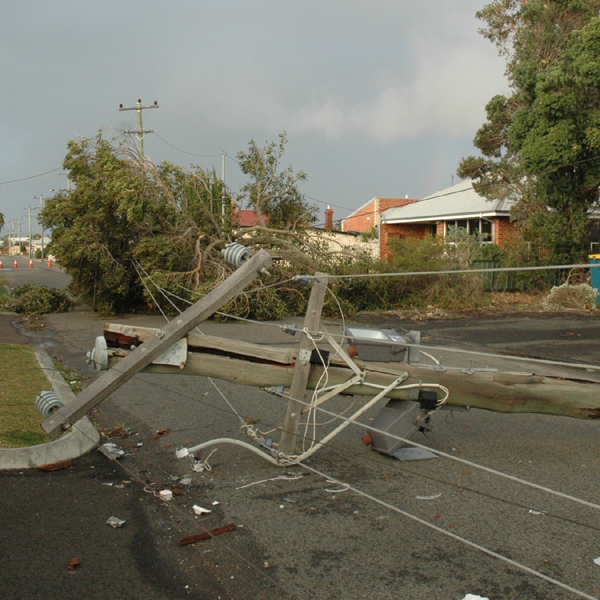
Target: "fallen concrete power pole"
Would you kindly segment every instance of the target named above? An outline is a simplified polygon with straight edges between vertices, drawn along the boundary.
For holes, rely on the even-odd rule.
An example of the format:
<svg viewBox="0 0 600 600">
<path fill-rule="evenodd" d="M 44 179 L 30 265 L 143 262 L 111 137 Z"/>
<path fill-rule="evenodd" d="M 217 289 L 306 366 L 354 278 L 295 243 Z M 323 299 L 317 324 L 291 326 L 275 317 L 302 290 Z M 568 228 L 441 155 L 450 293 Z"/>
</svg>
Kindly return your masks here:
<svg viewBox="0 0 600 600">
<path fill-rule="evenodd" d="M 451 390 L 445 405 L 466 408 L 477 408 L 506 413 L 537 413 L 586 419 L 600 419 L 600 387 L 597 383 L 558 377 L 544 377 L 529 373 L 476 372 L 469 373 L 458 370 L 436 371 L 432 368 L 404 363 L 369 362 L 354 358 L 353 362 L 364 375 L 364 381 L 349 386 L 342 391 L 344 395 L 375 396 L 379 391 L 375 386 L 387 387 L 404 372 L 409 375 L 404 383 L 420 384 L 419 382 L 432 381 Z M 189 334 L 187 338 L 187 356 L 184 364 L 147 364 L 142 372 L 165 373 L 211 377 L 245 385 L 261 387 L 281 386 L 291 388 L 298 353 L 297 349 L 285 349 L 209 336 Z M 115 365 L 130 353 L 127 349 L 147 341 L 156 335 L 157 329 L 107 324 L 103 332 L 108 345 L 109 365 Z M 345 361 L 335 357 L 328 367 L 328 386 L 340 386 L 349 381 L 355 374 Z M 324 367 L 319 364 L 310 364 L 306 387 L 310 390 L 314 390 L 323 374 Z M 413 399 L 409 389 L 395 389 L 386 394 L 387 398 Z"/>
</svg>

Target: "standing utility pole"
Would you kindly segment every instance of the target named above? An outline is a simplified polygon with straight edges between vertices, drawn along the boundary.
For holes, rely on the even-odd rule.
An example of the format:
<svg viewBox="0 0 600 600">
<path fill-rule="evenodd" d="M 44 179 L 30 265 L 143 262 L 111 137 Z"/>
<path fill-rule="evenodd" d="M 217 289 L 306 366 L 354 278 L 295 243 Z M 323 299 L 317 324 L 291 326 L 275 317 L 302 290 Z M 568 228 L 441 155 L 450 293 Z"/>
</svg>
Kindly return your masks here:
<svg viewBox="0 0 600 600">
<path fill-rule="evenodd" d="M 143 129 L 142 120 L 142 109 L 160 108 L 156 101 L 150 106 L 142 106 L 139 98 L 136 105 L 137 106 L 133 107 L 124 108 L 122 104 L 120 104 L 119 111 L 137 110 L 137 116 L 138 126 L 137 130 L 127 130 L 123 132 L 128 134 L 133 133 L 137 134 L 138 142 L 138 150 L 140 157 L 144 157 L 143 137 L 145 133 L 153 133 L 154 129 L 146 130 Z"/>
<path fill-rule="evenodd" d="M 40 221 L 41 229 L 41 259 L 44 260 L 44 234 L 43 223 L 42 225 Z M 43 211 L 44 207 L 44 200 L 42 195 L 38 196 L 40 197 L 34 197 L 35 199 L 39 198 L 40 200 L 40 213 Z"/>
<path fill-rule="evenodd" d="M 18 218 L 19 226 L 19 239 L 18 254 L 22 256 L 22 220 L 22 216 Z"/>
</svg>

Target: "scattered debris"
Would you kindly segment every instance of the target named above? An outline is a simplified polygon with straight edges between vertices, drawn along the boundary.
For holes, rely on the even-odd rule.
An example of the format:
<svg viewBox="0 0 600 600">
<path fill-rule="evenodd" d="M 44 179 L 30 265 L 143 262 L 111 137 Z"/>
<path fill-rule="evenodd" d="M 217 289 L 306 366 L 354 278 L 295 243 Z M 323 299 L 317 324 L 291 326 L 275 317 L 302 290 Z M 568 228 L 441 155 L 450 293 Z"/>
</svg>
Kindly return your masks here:
<svg viewBox="0 0 600 600">
<path fill-rule="evenodd" d="M 542 511 L 538 511 L 533 509 L 529 509 L 529 514 L 536 515 L 545 515 L 546 513 Z"/>
<path fill-rule="evenodd" d="M 296 503 L 296 501 L 290 498 L 286 497 L 284 497 L 283 500 L 288 503 Z"/>
<path fill-rule="evenodd" d="M 220 503 L 220 502 L 215 500 L 215 501 L 212 502 L 212 505 L 215 506 L 219 505 Z"/>
<path fill-rule="evenodd" d="M 185 457 L 189 455 L 189 451 L 188 449 L 184 447 L 176 451 L 176 457 L 180 459 Z"/>
<path fill-rule="evenodd" d="M 125 520 L 120 519 L 116 517 L 112 516 L 106 522 L 106 524 L 110 525 L 111 527 L 116 528 L 122 527 L 125 523 Z"/>
<path fill-rule="evenodd" d="M 209 509 L 204 508 L 197 505 L 195 505 L 192 507 L 195 514 L 198 515 L 209 513 L 213 512 Z"/>
<path fill-rule="evenodd" d="M 43 466 L 39 467 L 39 471 L 50 472 L 66 469 L 72 467 L 72 460 L 67 460 L 61 462 Z"/>
<path fill-rule="evenodd" d="M 280 480 L 290 481 L 295 480 L 302 478 L 305 474 L 299 474 L 301 475 L 291 477 L 281 476 L 253 482 L 236 488 L 234 489 L 238 490 L 243 489 L 258 484 Z"/>
<path fill-rule="evenodd" d="M 180 479 L 180 483 L 183 485 L 190 486 L 192 483 L 192 479 L 188 477 Z"/>
<path fill-rule="evenodd" d="M 173 497 L 173 493 L 172 491 L 168 489 L 164 489 L 159 492 L 160 499 L 164 501 L 171 501 Z"/>
<path fill-rule="evenodd" d="M 124 424 L 122 425 L 119 424 L 115 429 L 109 430 L 102 430 L 102 433 L 105 438 L 118 437 L 122 438 L 126 438 L 134 434 L 133 433 L 130 427 L 126 427 Z"/>
<path fill-rule="evenodd" d="M 169 431 L 167 428 L 164 428 L 157 431 L 156 435 L 152 436 L 152 438 L 150 439 L 154 440 L 158 439 L 167 435 Z"/>
<path fill-rule="evenodd" d="M 126 453 L 122 449 L 118 448 L 115 443 L 105 443 L 98 448 L 98 450 L 110 459 L 116 459 L 121 457 Z"/>
<path fill-rule="evenodd" d="M 268 569 L 266 568 L 270 568 L 270 563 L 267 561 L 266 560 L 263 564 L 263 568 Z"/>
<path fill-rule="evenodd" d="M 81 565 L 81 561 L 79 558 L 75 558 L 71 560 L 68 565 L 68 569 L 73 570 L 74 570 L 79 566 Z"/>
<path fill-rule="evenodd" d="M 436 499 L 442 496 L 442 493 L 426 496 L 416 496 L 416 499 L 421 500 L 431 500 Z"/>
<path fill-rule="evenodd" d="M 199 542 L 208 540 L 219 535 L 236 530 L 236 525 L 232 524 L 219 528 L 215 529 L 209 532 L 205 532 L 201 534 L 196 535 L 183 538 L 179 542 L 181 546 L 183 546 Z"/>
<path fill-rule="evenodd" d="M 192 466 L 192 470 L 196 472 L 202 472 L 205 470 L 209 472 L 213 472 L 211 465 L 207 462 L 210 458 L 219 448 L 214 448 L 208 455 L 206 458 L 203 458 L 203 453 L 200 451 L 197 453 Z"/>
<path fill-rule="evenodd" d="M 478 595 L 471 594 L 467 594 L 462 600 L 490 600 L 486 597 L 482 597 Z"/>
<path fill-rule="evenodd" d="M 407 448 L 402 448 L 393 453 L 392 456 L 397 459 L 402 461 L 425 460 L 433 459 L 437 459 L 438 455 L 422 448 L 416 447 L 405 447 Z"/>
</svg>

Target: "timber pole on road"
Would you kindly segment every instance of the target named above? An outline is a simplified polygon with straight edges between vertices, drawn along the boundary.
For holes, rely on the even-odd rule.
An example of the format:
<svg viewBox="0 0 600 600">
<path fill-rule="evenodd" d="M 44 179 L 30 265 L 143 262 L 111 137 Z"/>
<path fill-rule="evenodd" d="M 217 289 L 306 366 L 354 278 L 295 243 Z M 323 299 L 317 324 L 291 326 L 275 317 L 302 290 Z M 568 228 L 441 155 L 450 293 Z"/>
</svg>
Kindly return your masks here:
<svg viewBox="0 0 600 600">
<path fill-rule="evenodd" d="M 200 323 L 208 318 L 234 297 L 261 273 L 271 265 L 272 259 L 266 251 L 259 251 L 222 283 L 181 314 L 125 358 L 79 394 L 74 402 L 57 410 L 41 424 L 50 438 L 55 439 L 98 404 L 164 352 L 185 336 Z"/>
</svg>

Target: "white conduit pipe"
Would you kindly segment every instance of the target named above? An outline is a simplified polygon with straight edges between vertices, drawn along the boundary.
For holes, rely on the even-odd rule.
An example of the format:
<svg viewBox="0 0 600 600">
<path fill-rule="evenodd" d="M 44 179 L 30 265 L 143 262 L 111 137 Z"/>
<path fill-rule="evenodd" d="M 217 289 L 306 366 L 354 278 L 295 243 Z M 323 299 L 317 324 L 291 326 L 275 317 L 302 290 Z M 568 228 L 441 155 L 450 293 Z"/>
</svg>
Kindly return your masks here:
<svg viewBox="0 0 600 600">
<path fill-rule="evenodd" d="M 303 454 L 296 458 L 289 458 L 290 461 L 295 462 L 306 459 L 337 435 L 357 418 L 369 409 L 383 397 L 402 383 L 409 376 L 405 373 L 397 379 L 370 400 L 370 401 L 321 440 L 316 442 L 315 446 Z"/>
<path fill-rule="evenodd" d="M 256 447 L 246 442 L 231 438 L 219 438 L 205 442 L 188 449 L 189 454 L 193 454 L 193 453 L 213 445 L 226 443 L 229 444 L 237 445 L 252 451 L 276 466 L 283 466 L 276 459 L 262 451 Z"/>
</svg>

